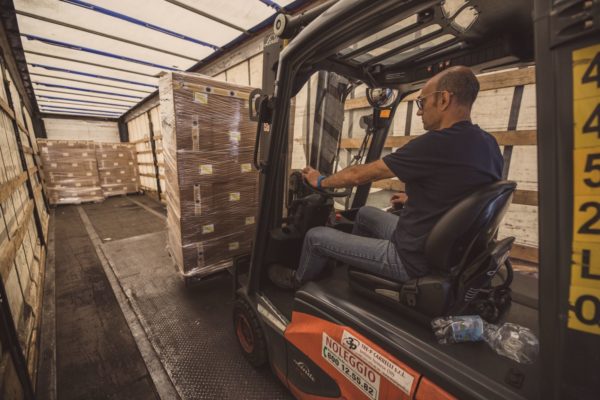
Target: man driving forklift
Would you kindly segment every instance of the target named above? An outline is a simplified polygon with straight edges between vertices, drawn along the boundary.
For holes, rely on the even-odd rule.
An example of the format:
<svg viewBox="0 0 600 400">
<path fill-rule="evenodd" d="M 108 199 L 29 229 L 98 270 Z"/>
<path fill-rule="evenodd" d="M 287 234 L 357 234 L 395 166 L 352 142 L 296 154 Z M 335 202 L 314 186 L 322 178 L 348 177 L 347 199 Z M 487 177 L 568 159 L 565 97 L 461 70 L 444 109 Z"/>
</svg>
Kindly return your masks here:
<svg viewBox="0 0 600 400">
<path fill-rule="evenodd" d="M 416 102 L 426 133 L 379 160 L 368 164 L 350 166 L 326 178 L 308 165 L 302 172 L 305 180 L 316 189 L 351 187 L 395 176 L 406 184 L 406 196 L 395 195 L 392 199 L 393 204 L 406 200 L 399 216 L 368 206 L 360 208 L 355 218 L 352 235 L 329 227 L 315 227 L 306 233 L 298 269 L 294 270 L 275 263 L 269 270 L 269 277 L 274 284 L 285 289 L 294 289 L 317 277 L 331 258 L 381 276 L 401 282 L 429 274 L 424 254 L 424 249 L 428 234 L 441 216 L 464 197 L 478 188 L 502 179 L 503 158 L 495 138 L 471 122 L 471 110 L 479 90 L 478 79 L 468 67 L 455 66 L 438 73 L 425 84 Z"/>
</svg>

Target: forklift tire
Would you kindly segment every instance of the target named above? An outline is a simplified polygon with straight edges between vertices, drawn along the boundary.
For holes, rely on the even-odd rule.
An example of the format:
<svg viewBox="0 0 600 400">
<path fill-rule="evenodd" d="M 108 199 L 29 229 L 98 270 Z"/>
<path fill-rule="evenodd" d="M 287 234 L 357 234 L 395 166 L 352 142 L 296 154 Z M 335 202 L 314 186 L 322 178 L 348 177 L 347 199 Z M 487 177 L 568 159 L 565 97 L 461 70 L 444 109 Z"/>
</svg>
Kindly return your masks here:
<svg viewBox="0 0 600 400">
<path fill-rule="evenodd" d="M 242 298 L 238 298 L 234 304 L 233 315 L 234 330 L 244 356 L 250 364 L 256 367 L 260 367 L 266 364 L 268 357 L 266 343 L 263 331 L 259 321 L 258 316 L 254 310 L 246 300 Z"/>
</svg>

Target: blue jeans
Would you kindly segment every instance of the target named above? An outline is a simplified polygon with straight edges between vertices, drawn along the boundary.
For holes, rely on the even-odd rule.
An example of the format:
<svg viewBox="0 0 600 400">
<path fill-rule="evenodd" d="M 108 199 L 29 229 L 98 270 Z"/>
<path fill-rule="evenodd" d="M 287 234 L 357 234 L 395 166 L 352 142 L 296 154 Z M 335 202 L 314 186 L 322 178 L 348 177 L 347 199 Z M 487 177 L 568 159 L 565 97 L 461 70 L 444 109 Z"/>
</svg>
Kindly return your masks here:
<svg viewBox="0 0 600 400">
<path fill-rule="evenodd" d="M 295 275 L 297 280 L 301 283 L 314 279 L 325 267 L 329 258 L 338 260 L 368 272 L 374 273 L 401 282 L 409 280 L 410 278 L 394 245 L 390 240 L 398 222 L 398 216 L 373 207 L 366 206 L 359 209 L 356 217 L 352 235 L 329 227 L 316 227 L 309 230 L 305 237 L 299 267 Z"/>
</svg>

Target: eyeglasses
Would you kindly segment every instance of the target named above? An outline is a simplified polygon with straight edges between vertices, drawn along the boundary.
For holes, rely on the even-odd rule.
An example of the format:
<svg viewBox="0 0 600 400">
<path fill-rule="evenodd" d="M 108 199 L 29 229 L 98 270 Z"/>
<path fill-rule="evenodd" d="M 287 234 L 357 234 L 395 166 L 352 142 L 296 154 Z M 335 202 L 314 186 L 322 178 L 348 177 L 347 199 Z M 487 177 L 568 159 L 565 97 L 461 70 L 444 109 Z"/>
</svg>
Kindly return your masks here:
<svg viewBox="0 0 600 400">
<path fill-rule="evenodd" d="M 447 92 L 451 94 L 453 93 L 445 90 L 441 90 L 443 91 L 435 91 L 423 96 L 419 96 L 415 101 L 416 104 L 419 110 L 423 110 L 423 105 L 424 107 L 423 101 L 425 98 L 433 94 L 438 93 Z"/>
</svg>

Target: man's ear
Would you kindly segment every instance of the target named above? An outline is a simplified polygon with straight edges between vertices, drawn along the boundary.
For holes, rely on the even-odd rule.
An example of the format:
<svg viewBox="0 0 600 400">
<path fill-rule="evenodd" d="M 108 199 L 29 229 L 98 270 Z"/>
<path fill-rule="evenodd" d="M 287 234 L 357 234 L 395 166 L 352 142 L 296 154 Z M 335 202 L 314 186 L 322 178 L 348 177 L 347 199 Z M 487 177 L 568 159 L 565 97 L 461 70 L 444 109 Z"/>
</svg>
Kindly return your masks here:
<svg viewBox="0 0 600 400">
<path fill-rule="evenodd" d="M 451 93 L 446 91 L 444 91 L 439 94 L 441 94 L 440 99 L 440 106 L 442 110 L 443 111 L 447 110 L 450 105 L 451 99 Z"/>
</svg>

